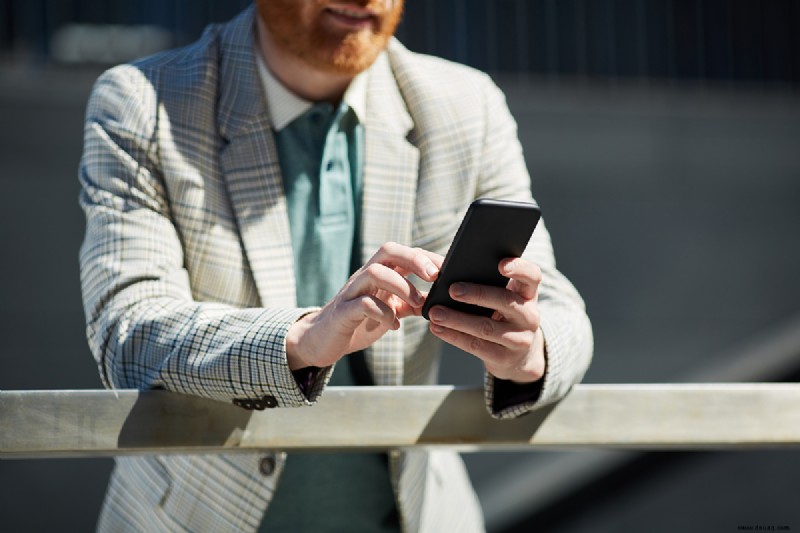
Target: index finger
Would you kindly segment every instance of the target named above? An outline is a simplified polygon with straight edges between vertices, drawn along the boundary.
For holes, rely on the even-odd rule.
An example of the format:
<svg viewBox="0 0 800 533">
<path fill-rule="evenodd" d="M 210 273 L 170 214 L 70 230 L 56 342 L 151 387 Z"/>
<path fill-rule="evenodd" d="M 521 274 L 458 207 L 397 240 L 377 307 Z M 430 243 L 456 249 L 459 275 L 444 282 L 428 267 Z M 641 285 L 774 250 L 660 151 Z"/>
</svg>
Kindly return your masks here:
<svg viewBox="0 0 800 533">
<path fill-rule="evenodd" d="M 533 263 L 521 258 L 509 258 L 500 262 L 499 267 L 500 273 L 514 281 L 511 285 L 513 286 L 513 290 L 519 294 L 524 298 L 531 299 L 535 298 L 540 284 L 542 280 L 542 274 L 540 268 Z"/>
<path fill-rule="evenodd" d="M 395 268 L 404 271 L 404 273 L 415 274 L 422 279 L 426 281 L 434 281 L 438 276 L 441 263 L 438 255 L 418 248 L 413 248 L 392 242 L 384 243 L 366 264 L 378 263 L 391 268 Z"/>
</svg>

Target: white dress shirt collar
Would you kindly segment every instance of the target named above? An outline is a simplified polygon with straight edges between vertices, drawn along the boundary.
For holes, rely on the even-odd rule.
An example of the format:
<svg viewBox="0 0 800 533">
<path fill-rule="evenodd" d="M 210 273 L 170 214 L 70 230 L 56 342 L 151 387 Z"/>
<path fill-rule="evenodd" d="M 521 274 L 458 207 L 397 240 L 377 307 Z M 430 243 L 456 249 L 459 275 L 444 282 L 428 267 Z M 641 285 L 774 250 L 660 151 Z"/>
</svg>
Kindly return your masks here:
<svg viewBox="0 0 800 533">
<path fill-rule="evenodd" d="M 307 111 L 314 103 L 298 96 L 283 85 L 268 68 L 257 46 L 255 50 L 256 61 L 266 96 L 268 111 L 271 123 L 276 131 L 280 131 L 298 117 Z M 356 114 L 359 121 L 363 124 L 366 118 L 367 88 L 370 68 L 358 74 L 352 81 L 343 96 L 343 100 Z"/>
</svg>

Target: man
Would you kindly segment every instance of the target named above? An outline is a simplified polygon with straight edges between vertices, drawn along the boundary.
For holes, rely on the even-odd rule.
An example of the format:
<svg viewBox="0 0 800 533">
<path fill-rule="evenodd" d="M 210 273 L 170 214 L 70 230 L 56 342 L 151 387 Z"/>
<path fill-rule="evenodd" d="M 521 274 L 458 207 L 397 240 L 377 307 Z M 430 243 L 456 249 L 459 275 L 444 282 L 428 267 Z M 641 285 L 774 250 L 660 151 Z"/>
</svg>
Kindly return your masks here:
<svg viewBox="0 0 800 533">
<path fill-rule="evenodd" d="M 411 53 L 391 38 L 402 13 L 403 0 L 262 0 L 229 23 L 210 27 L 194 45 L 110 70 L 97 81 L 88 108 L 80 177 L 88 230 L 80 255 L 88 337 L 106 387 L 161 388 L 229 402 L 250 409 L 312 406 L 329 383 L 394 385 L 434 383 L 440 338 L 481 359 L 486 366 L 486 406 L 495 417 L 514 417 L 562 397 L 585 372 L 592 350 L 591 329 L 578 293 L 555 268 L 547 230 L 540 224 L 522 258 L 505 260 L 497 267 L 511 280 L 506 290 L 458 283 L 450 289 L 455 299 L 496 309 L 493 319 L 477 318 L 439 307 L 432 310 L 430 324 L 420 317 L 425 287 L 436 278 L 443 256 L 469 203 L 478 196 L 531 201 L 530 186 L 514 124 L 500 92 L 486 76 L 465 67 Z M 253 454 L 118 458 L 98 528 L 105 531 L 482 531 L 481 513 L 459 458 L 448 452 L 398 451 L 388 454 L 299 455 Z"/>
</svg>

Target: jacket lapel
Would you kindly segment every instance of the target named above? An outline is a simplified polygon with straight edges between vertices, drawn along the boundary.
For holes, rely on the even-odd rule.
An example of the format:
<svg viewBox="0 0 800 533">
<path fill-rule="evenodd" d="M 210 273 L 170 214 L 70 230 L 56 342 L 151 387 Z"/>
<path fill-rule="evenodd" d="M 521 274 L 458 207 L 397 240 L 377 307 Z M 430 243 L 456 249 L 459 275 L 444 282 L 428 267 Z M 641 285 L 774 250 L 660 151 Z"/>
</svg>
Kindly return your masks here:
<svg viewBox="0 0 800 533">
<path fill-rule="evenodd" d="M 252 274 L 263 306 L 291 307 L 296 305 L 294 265 L 286 203 L 276 148 L 272 134 L 264 97 L 254 58 L 253 33 L 253 12 L 252 7 L 225 28 L 221 37 L 219 123 L 221 136 L 227 141 L 220 154 L 220 163 Z M 419 152 L 407 139 L 413 123 L 392 71 L 388 55 L 384 52 L 370 70 L 365 130 L 364 181 L 361 234 L 362 260 L 366 261 L 383 244 L 389 240 L 410 246 L 415 211 Z M 367 350 L 367 361 L 377 385 L 401 385 L 403 374 L 403 326 L 399 330 L 389 332 Z"/>
<path fill-rule="evenodd" d="M 286 203 L 276 148 L 267 111 L 266 104 L 254 57 L 253 11 L 250 7 L 231 24 L 225 26 L 221 37 L 218 122 L 220 133 L 227 143 L 220 152 L 220 164 L 251 271 L 264 307 L 292 307 L 296 305 L 294 266 Z"/>
<path fill-rule="evenodd" d="M 419 150 L 408 141 L 408 134 L 414 125 L 392 71 L 388 54 L 383 52 L 370 71 L 365 128 L 365 159 L 362 216 L 362 261 L 368 260 L 383 243 L 391 241 L 410 246 L 415 211 L 419 156 Z M 401 385 L 403 373 L 403 325 L 400 330 L 389 332 L 367 350 L 367 360 L 377 385 Z"/>
</svg>

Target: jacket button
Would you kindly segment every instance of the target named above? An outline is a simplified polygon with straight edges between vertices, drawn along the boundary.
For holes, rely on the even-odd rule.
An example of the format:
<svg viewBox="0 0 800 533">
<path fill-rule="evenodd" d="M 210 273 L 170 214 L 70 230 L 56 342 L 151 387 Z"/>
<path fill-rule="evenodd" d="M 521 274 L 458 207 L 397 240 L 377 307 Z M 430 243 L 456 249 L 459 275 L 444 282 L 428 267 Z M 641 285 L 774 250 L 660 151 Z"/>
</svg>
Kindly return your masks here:
<svg viewBox="0 0 800 533">
<path fill-rule="evenodd" d="M 274 473 L 276 465 L 276 461 L 274 456 L 266 456 L 260 459 L 259 466 L 259 471 L 265 476 L 270 476 Z"/>
<path fill-rule="evenodd" d="M 247 410 L 252 410 L 255 408 L 253 400 L 248 399 L 235 399 L 231 402 L 237 406 Z"/>
<path fill-rule="evenodd" d="M 266 407 L 266 403 L 263 398 L 261 399 L 254 400 L 252 401 L 253 407 L 254 409 L 260 411 L 264 410 Z"/>
<path fill-rule="evenodd" d="M 274 408 L 278 406 L 278 402 L 274 396 L 264 396 L 262 399 L 263 405 L 267 408 Z"/>
</svg>

